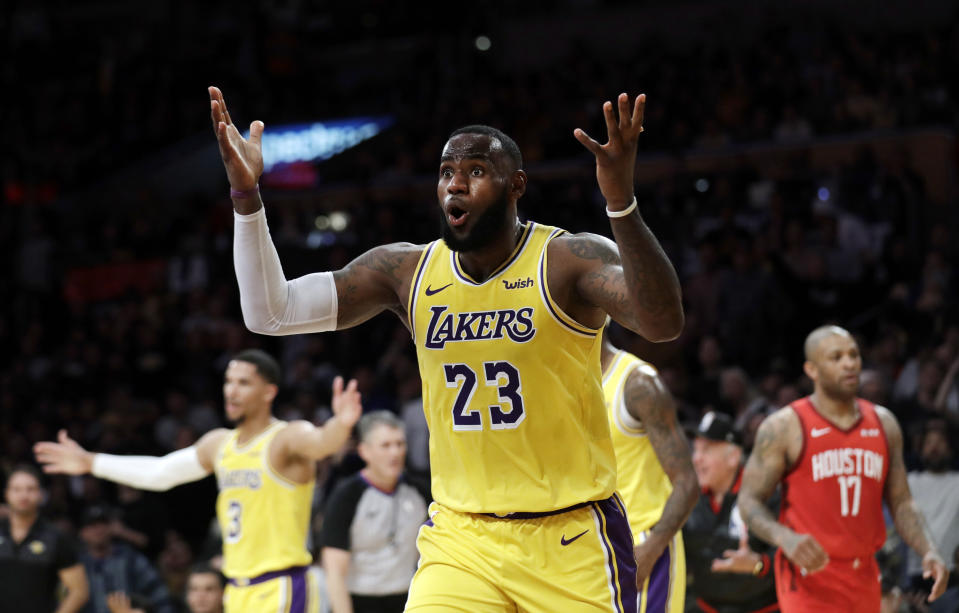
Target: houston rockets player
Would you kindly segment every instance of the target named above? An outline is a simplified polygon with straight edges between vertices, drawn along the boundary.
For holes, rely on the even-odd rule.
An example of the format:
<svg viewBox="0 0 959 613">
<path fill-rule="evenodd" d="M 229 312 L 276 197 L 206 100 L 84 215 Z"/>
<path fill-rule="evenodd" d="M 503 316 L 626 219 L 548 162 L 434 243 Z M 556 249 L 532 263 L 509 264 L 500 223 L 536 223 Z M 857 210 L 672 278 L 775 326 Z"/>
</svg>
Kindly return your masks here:
<svg viewBox="0 0 959 613">
<path fill-rule="evenodd" d="M 680 290 L 674 269 L 640 215 L 633 194 L 633 173 L 646 98 L 640 94 L 632 107 L 626 94 L 603 108 L 609 141 L 602 146 L 579 129 L 573 135 L 595 156 L 597 177 L 616 242 L 591 234 L 576 234 L 517 218 L 517 203 L 528 184 L 519 149 L 508 135 L 483 125 L 454 130 L 441 153 L 436 192 L 443 215 L 443 238 L 426 245 L 394 244 L 373 248 L 337 272 L 320 272 L 287 282 L 270 237 L 257 185 L 263 166 L 261 151 L 262 122 L 253 122 L 247 141 L 233 125 L 219 89 L 211 88 L 211 112 L 236 211 L 234 256 L 245 322 L 255 331 L 276 335 L 350 328 L 388 309 L 410 328 L 417 351 L 430 444 L 434 504 L 416 542 L 422 558 L 411 585 L 407 609 L 419 613 L 439 611 L 636 611 L 636 582 L 631 533 L 621 501 L 615 494 L 615 459 L 602 394 L 600 365 L 601 331 L 607 314 L 651 341 L 675 339 L 683 325 Z"/>
<path fill-rule="evenodd" d="M 922 556 L 924 576 L 935 578 L 929 601 L 936 599 L 946 588 L 948 573 L 909 491 L 903 459 L 902 431 L 891 411 L 856 396 L 862 363 L 857 343 L 846 329 L 825 325 L 810 332 L 805 342 L 805 372 L 814 383 L 813 394 L 777 411 L 763 422 L 744 472 L 739 504 L 742 517 L 755 535 L 779 547 L 774 565 L 779 603 L 784 613 L 807 613 L 829 611 L 876 613 L 880 610 L 880 575 L 875 556 L 886 536 L 882 505 L 885 500 L 901 538 Z M 782 480 L 783 494 L 779 522 L 763 503 Z"/>
</svg>

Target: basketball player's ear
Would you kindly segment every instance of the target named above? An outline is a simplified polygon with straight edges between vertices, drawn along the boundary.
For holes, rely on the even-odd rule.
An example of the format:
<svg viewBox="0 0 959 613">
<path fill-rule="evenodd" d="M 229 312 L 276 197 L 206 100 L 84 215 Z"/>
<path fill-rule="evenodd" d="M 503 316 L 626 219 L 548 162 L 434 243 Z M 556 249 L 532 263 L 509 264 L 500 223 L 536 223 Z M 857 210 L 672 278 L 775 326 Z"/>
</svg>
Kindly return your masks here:
<svg viewBox="0 0 959 613">
<path fill-rule="evenodd" d="M 511 195 L 517 200 L 525 194 L 528 178 L 524 170 L 515 170 L 511 177 L 511 183 L 510 187 Z"/>
<path fill-rule="evenodd" d="M 803 367 L 804 372 L 811 381 L 815 382 L 817 373 L 818 374 L 815 364 L 811 361 L 808 360 L 804 362 Z"/>
<path fill-rule="evenodd" d="M 278 386 L 274 384 L 269 384 L 266 389 L 264 393 L 264 400 L 269 403 L 273 402 L 278 394 Z"/>
</svg>

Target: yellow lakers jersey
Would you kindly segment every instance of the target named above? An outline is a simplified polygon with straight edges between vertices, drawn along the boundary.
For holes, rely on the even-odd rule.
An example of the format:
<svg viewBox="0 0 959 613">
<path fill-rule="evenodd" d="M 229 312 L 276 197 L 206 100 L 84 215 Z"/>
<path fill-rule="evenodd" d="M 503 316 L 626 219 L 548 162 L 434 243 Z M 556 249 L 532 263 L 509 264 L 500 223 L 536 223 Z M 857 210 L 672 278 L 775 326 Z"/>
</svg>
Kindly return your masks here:
<svg viewBox="0 0 959 613">
<path fill-rule="evenodd" d="M 439 240 L 427 246 L 415 270 L 407 306 L 423 384 L 423 404 L 429 428 L 433 496 L 440 503 L 457 511 L 477 513 L 545 512 L 611 496 L 615 486 L 615 462 L 602 400 L 600 364 L 601 332 L 579 324 L 560 309 L 546 287 L 547 244 L 563 230 L 528 222 L 513 253 L 486 281 L 476 282 L 461 268 L 457 254 Z"/>
<path fill-rule="evenodd" d="M 658 372 L 652 365 L 624 351 L 618 351 L 603 376 L 603 389 L 607 412 L 618 469 L 617 490 L 623 498 L 634 537 L 640 543 L 640 533 L 652 527 L 659 519 L 667 499 L 672 491 L 672 486 L 658 459 L 642 425 L 633 421 L 626 411 L 624 395 L 625 384 L 629 375 L 636 369 L 641 369 L 652 376 Z"/>
<path fill-rule="evenodd" d="M 287 424 L 283 421 L 274 421 L 266 430 L 241 446 L 237 444 L 237 431 L 232 432 L 217 454 L 214 468 L 218 483 L 217 514 L 223 542 L 223 572 L 227 577 L 249 579 L 264 573 L 308 564 L 313 560 L 306 547 L 314 482 L 299 485 L 280 476 L 270 465 L 268 455 L 270 442 Z"/>
</svg>

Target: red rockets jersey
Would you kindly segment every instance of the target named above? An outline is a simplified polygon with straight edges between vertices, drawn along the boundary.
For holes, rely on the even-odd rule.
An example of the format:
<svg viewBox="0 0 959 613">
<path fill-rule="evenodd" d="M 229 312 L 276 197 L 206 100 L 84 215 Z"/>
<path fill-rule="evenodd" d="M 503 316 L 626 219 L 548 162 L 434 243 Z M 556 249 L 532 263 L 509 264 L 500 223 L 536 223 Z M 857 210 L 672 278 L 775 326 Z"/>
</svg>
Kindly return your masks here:
<svg viewBox="0 0 959 613">
<path fill-rule="evenodd" d="M 816 409 L 808 396 L 789 405 L 799 418 L 803 434 L 803 445 L 798 461 L 783 479 L 784 490 L 779 521 L 798 533 L 812 535 L 832 558 L 840 559 L 874 555 L 883 544 L 886 536 L 882 507 L 884 488 L 889 462 L 889 452 L 884 430 L 872 403 L 860 398 L 856 400 L 861 417 L 852 427 L 842 430 L 822 416 Z"/>
</svg>

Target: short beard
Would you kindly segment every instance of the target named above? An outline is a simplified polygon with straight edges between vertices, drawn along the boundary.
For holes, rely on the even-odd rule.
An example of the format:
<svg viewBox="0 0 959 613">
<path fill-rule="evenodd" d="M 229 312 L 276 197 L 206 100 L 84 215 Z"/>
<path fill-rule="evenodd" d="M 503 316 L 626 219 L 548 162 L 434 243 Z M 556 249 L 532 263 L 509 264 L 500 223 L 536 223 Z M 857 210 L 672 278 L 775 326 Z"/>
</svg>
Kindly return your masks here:
<svg viewBox="0 0 959 613">
<path fill-rule="evenodd" d="M 501 194 L 488 209 L 478 216 L 473 227 L 466 236 L 459 238 L 454 235 L 445 212 L 441 209 L 441 231 L 443 239 L 448 248 L 455 252 L 464 253 L 480 250 L 491 245 L 505 231 L 510 227 L 511 220 L 506 214 L 509 206 L 508 193 L 508 186 L 504 186 Z"/>
<path fill-rule="evenodd" d="M 242 425 L 247 415 L 241 415 L 234 420 L 232 420 L 227 417 L 226 420 L 229 426 L 236 428 Z"/>
<path fill-rule="evenodd" d="M 840 383 L 828 384 L 821 382 L 820 387 L 826 396 L 834 400 L 842 402 L 848 402 L 853 400 L 858 396 L 859 390 L 858 384 L 854 389 L 850 391 L 844 388 Z"/>
<path fill-rule="evenodd" d="M 935 473 L 940 473 L 949 471 L 951 467 L 951 458 L 944 455 L 937 455 L 928 459 L 920 458 L 923 466 L 927 471 Z"/>
</svg>

